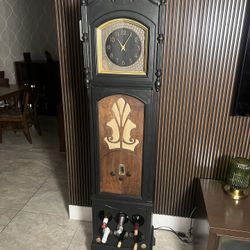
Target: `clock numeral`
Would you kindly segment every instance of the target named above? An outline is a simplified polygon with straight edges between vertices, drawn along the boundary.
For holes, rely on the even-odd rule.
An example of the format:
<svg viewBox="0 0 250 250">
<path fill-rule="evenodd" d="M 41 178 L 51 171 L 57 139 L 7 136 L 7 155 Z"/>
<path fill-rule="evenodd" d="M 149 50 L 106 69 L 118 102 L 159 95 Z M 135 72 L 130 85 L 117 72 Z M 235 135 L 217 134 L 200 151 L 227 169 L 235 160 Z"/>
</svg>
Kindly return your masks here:
<svg viewBox="0 0 250 250">
<path fill-rule="evenodd" d="M 121 30 L 121 35 L 124 36 L 126 35 L 126 30 Z"/>
<path fill-rule="evenodd" d="M 110 57 L 113 58 L 114 57 L 113 53 L 110 53 Z"/>
<path fill-rule="evenodd" d="M 123 66 L 126 65 L 125 61 L 123 59 L 122 64 Z"/>
<path fill-rule="evenodd" d="M 134 58 L 138 58 L 138 54 L 136 52 L 134 55 Z"/>
<path fill-rule="evenodd" d="M 116 37 L 119 37 L 120 36 L 120 32 L 118 31 L 115 32 Z"/>
<path fill-rule="evenodd" d="M 112 36 L 111 38 L 110 36 L 110 40 L 113 44 L 114 43 L 116 39 L 114 39 L 116 38 Z"/>
<path fill-rule="evenodd" d="M 116 62 L 119 63 L 119 58 L 115 58 Z"/>
<path fill-rule="evenodd" d="M 139 43 L 139 38 L 137 37 L 135 37 L 134 41 L 136 42 L 134 43 Z"/>
<path fill-rule="evenodd" d="M 129 58 L 129 63 L 132 64 L 133 62 L 132 58 Z"/>
<path fill-rule="evenodd" d="M 141 50 L 141 46 L 139 44 L 137 47 L 138 52 L 139 51 Z"/>
<path fill-rule="evenodd" d="M 108 45 L 106 46 L 107 50 L 111 50 L 111 45 Z"/>
</svg>

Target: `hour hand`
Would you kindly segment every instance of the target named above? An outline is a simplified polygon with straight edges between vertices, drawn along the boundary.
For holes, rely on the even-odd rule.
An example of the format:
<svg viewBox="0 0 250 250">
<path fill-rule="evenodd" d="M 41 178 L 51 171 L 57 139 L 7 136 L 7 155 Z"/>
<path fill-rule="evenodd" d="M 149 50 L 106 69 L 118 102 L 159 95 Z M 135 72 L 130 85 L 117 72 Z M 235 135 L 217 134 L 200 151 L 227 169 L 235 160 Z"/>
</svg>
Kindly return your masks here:
<svg viewBox="0 0 250 250">
<path fill-rule="evenodd" d="M 121 47 L 121 51 L 125 51 L 125 47 L 119 40 L 118 38 L 117 40 Z"/>
</svg>

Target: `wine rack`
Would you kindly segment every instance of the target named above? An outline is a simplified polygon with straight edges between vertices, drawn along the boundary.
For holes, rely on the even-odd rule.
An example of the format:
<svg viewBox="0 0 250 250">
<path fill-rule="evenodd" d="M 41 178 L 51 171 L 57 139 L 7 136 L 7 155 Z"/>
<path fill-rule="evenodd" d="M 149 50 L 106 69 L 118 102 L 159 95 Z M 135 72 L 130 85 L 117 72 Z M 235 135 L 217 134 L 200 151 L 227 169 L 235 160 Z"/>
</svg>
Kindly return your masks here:
<svg viewBox="0 0 250 250">
<path fill-rule="evenodd" d="M 122 202 L 121 201 L 119 205 L 116 201 L 110 202 L 106 200 L 94 200 L 93 214 L 98 216 L 93 218 L 93 229 L 94 237 L 92 245 L 94 245 L 95 249 L 129 249 L 139 250 L 140 249 L 150 249 L 150 246 L 154 244 L 154 238 L 152 235 L 152 225 L 146 221 L 151 217 L 152 210 L 152 206 L 148 205 L 136 204 L 133 203 L 129 204 L 126 202 Z M 102 239 L 104 235 L 105 228 L 109 228 L 110 233 L 109 234 L 106 241 L 103 244 Z M 119 219 L 121 215 L 125 217 L 122 224 L 122 229 L 118 234 L 115 232 L 119 231 Z M 119 244 L 119 237 L 123 230 L 126 236 Z M 138 225 L 134 225 L 137 218 L 139 219 Z M 104 219 L 106 214 L 109 219 Z M 103 219 L 106 223 L 103 227 Z M 133 231 L 138 231 L 138 236 L 137 234 Z"/>
<path fill-rule="evenodd" d="M 152 220 L 156 150 L 156 121 L 158 93 L 160 89 L 161 81 L 163 47 L 165 23 L 166 0 L 81 0 L 82 6 L 82 32 L 81 36 L 83 44 L 84 58 L 85 86 L 88 92 L 90 112 L 91 144 L 92 203 L 93 231 L 92 250 L 107 250 L 118 249 L 127 250 L 152 249 L 154 242 Z M 125 54 L 132 56 L 132 51 L 140 51 L 140 55 L 136 54 L 137 59 L 127 58 L 131 60 L 131 65 L 127 67 L 120 66 L 109 60 L 106 48 L 110 47 L 108 39 L 116 46 L 116 52 L 125 59 Z M 110 34 L 117 36 L 111 39 Z"/>
</svg>

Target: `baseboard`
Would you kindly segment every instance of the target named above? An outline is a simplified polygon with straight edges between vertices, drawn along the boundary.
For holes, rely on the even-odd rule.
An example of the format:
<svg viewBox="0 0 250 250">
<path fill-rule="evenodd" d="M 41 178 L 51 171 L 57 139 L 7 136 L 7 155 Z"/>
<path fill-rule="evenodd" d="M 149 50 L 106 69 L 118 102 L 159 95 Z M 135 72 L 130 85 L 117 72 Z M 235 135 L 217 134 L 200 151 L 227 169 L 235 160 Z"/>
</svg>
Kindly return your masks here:
<svg viewBox="0 0 250 250">
<path fill-rule="evenodd" d="M 92 209 L 91 207 L 81 206 L 69 205 L 69 218 L 73 220 L 90 221 L 92 221 Z"/>
<path fill-rule="evenodd" d="M 185 232 L 185 233 L 189 231 L 191 219 L 190 218 L 173 216 L 168 215 L 154 214 L 153 215 L 153 225 L 155 228 L 162 227 L 169 227 L 176 231 L 181 232 Z"/>
<path fill-rule="evenodd" d="M 155 228 L 163 226 L 166 227 L 170 227 L 176 231 L 187 232 L 188 232 L 190 225 L 190 218 L 172 216 L 168 215 L 153 214 L 153 225 Z M 69 205 L 69 215 L 70 219 L 77 220 L 88 221 L 92 221 L 92 208 L 90 207 L 79 206 Z"/>
</svg>

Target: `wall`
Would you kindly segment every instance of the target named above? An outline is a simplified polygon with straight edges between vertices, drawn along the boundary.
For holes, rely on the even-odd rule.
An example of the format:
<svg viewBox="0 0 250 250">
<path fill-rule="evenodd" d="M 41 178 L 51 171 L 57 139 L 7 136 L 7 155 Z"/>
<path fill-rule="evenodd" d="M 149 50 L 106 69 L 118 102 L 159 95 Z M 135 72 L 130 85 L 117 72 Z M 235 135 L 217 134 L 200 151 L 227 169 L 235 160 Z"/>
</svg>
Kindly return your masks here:
<svg viewBox="0 0 250 250">
<path fill-rule="evenodd" d="M 23 60 L 23 52 L 31 52 L 31 57 L 35 60 L 39 59 L 45 60 L 44 51 L 47 50 L 52 54 L 53 58 L 57 58 L 58 56 L 56 34 L 56 25 L 54 5 L 54 0 L 0 0 L 0 70 L 4 70 L 6 73 L 6 77 L 10 79 L 10 83 L 15 83 L 15 77 L 13 61 Z"/>
<path fill-rule="evenodd" d="M 197 178 L 224 179 L 229 159 L 235 156 L 250 156 L 249 147 L 249 118 L 230 116 L 231 103 L 233 96 L 234 82 L 245 8 L 247 0 L 204 0 L 180 1 L 172 0 L 168 1 L 166 34 L 168 34 L 165 47 L 165 77 L 160 99 L 160 105 L 158 143 L 158 157 L 155 199 L 155 210 L 160 213 L 183 215 L 188 216 L 192 210 L 194 205 Z"/>
<path fill-rule="evenodd" d="M 224 179 L 227 165 L 230 158 L 237 155 L 246 157 L 250 157 L 249 146 L 249 118 L 230 116 L 230 108 L 233 96 L 234 82 L 246 0 L 194 0 L 190 1 L 180 0 L 168 0 L 167 5 L 167 15 L 164 66 L 164 75 L 159 104 L 158 145 L 155 200 L 155 213 L 183 216 L 188 216 L 194 205 L 196 190 L 197 178 L 203 178 Z M 69 176 L 69 184 L 70 204 L 82 206 L 91 204 L 90 197 L 91 184 L 90 179 L 90 172 L 89 143 L 87 97 L 83 87 L 82 54 L 78 31 L 78 21 L 80 17 L 80 0 L 56 0 L 59 51 L 61 63 L 61 72 L 63 83 L 63 92 L 66 127 L 67 157 Z"/>
</svg>

